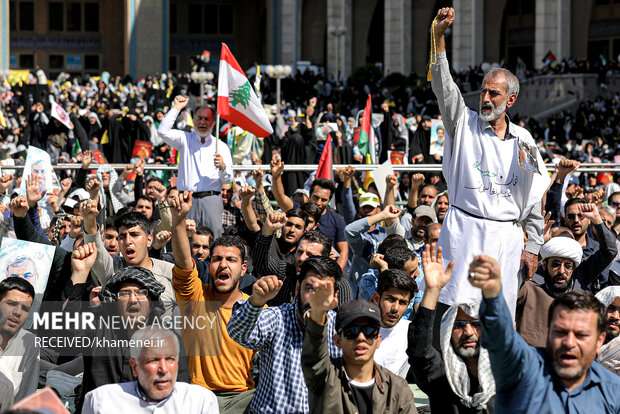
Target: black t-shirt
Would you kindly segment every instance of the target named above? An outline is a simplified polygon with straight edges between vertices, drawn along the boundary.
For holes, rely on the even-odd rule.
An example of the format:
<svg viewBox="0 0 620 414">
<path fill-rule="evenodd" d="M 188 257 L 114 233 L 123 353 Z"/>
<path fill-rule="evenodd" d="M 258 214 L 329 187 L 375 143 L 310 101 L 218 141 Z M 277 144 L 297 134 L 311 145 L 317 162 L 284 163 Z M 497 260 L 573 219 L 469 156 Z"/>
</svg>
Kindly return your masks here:
<svg viewBox="0 0 620 414">
<path fill-rule="evenodd" d="M 350 383 L 351 388 L 356 405 L 358 409 L 359 414 L 372 414 L 372 394 L 375 384 L 373 380 L 372 384 L 365 386 L 357 386 Z"/>
</svg>

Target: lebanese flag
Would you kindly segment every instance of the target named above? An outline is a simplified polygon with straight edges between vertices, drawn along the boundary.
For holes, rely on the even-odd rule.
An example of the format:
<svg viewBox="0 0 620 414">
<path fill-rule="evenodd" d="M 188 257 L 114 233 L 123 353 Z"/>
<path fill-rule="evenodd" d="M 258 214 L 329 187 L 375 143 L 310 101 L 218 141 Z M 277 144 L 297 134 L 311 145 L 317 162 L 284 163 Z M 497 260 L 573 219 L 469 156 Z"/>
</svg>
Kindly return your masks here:
<svg viewBox="0 0 620 414">
<path fill-rule="evenodd" d="M 324 148 L 321 154 L 316 175 L 316 178 L 324 178 L 332 180 L 333 179 L 332 172 L 332 138 L 330 133 L 326 140 Z"/>
<path fill-rule="evenodd" d="M 222 118 L 258 137 L 266 137 L 272 134 L 273 130 L 266 113 L 243 71 L 225 43 L 222 43 L 219 70 L 217 108 L 217 114 Z"/>
<path fill-rule="evenodd" d="M 68 128 L 73 130 L 69 116 L 65 110 L 53 100 L 51 100 L 51 106 L 52 104 L 51 112 L 51 116 L 56 119 Z"/>
<path fill-rule="evenodd" d="M 361 153 L 366 159 L 366 155 L 370 155 L 371 164 L 376 164 L 376 139 L 372 125 L 372 101 L 371 96 L 369 93 L 365 109 L 362 117 L 361 128 L 359 132 L 358 147 Z"/>
</svg>

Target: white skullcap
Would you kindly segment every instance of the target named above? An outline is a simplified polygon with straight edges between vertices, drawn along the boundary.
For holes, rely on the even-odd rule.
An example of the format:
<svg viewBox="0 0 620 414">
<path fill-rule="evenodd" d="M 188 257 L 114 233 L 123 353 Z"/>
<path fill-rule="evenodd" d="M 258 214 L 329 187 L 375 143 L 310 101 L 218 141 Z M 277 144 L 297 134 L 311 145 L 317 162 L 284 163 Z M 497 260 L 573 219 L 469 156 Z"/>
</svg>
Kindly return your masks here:
<svg viewBox="0 0 620 414">
<path fill-rule="evenodd" d="M 541 247 L 540 254 L 543 260 L 552 257 L 561 257 L 570 259 L 575 262 L 575 266 L 577 266 L 581 263 L 583 252 L 581 245 L 575 240 L 568 237 L 558 236 L 551 239 Z"/>
<path fill-rule="evenodd" d="M 620 286 L 610 286 L 603 289 L 595 295 L 597 299 L 607 307 L 612 303 L 613 303 L 616 297 L 620 297 Z"/>
</svg>

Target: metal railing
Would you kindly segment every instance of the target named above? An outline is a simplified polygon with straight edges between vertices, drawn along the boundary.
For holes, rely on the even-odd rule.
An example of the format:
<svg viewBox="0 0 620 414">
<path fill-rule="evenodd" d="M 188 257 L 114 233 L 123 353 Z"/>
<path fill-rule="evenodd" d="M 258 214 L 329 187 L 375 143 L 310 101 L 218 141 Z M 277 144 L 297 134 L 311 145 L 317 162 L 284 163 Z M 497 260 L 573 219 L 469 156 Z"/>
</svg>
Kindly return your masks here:
<svg viewBox="0 0 620 414">
<path fill-rule="evenodd" d="M 616 163 L 599 164 L 591 163 L 582 163 L 577 171 L 584 172 L 620 172 L 620 164 Z M 397 171 L 426 172 L 442 171 L 442 166 L 439 164 L 415 164 L 411 165 L 392 165 L 392 170 Z M 296 172 L 298 171 L 309 172 L 317 171 L 318 165 L 314 164 L 288 164 L 284 166 L 284 172 Z M 174 171 L 178 171 L 178 166 L 174 165 L 146 164 L 144 170 Z M 269 169 L 269 165 L 233 165 L 233 171 L 252 171 L 258 168 Z M 53 167 L 57 170 L 76 170 L 82 168 L 80 163 L 67 164 L 58 164 Z M 380 165 L 362 164 L 352 164 L 357 171 L 372 171 L 380 167 Z M 116 170 L 123 170 L 127 164 L 92 164 L 89 168 L 95 170 L 104 165 L 108 165 Z M 22 170 L 24 165 L 0 165 L 0 170 Z M 555 165 L 553 164 L 546 164 L 548 171 L 555 171 Z M 348 164 L 342 165 L 332 165 L 333 169 L 340 167 L 346 167 Z"/>
</svg>

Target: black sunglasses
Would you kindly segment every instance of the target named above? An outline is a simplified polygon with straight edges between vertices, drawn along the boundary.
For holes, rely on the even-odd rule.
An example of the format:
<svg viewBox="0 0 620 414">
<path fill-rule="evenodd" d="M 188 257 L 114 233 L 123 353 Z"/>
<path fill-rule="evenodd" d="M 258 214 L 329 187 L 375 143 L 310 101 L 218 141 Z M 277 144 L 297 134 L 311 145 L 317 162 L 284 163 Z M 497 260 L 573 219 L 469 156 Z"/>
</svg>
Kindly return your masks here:
<svg viewBox="0 0 620 414">
<path fill-rule="evenodd" d="M 369 340 L 373 340 L 377 339 L 379 332 L 379 327 L 375 326 L 367 325 L 362 326 L 356 325 L 352 325 L 341 329 L 345 339 L 350 340 L 354 340 L 358 337 L 360 332 L 362 332 L 365 338 Z"/>
</svg>

